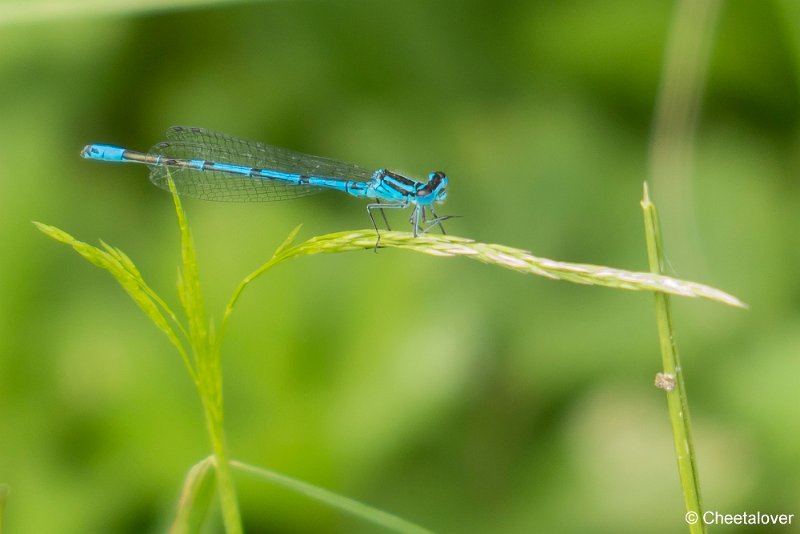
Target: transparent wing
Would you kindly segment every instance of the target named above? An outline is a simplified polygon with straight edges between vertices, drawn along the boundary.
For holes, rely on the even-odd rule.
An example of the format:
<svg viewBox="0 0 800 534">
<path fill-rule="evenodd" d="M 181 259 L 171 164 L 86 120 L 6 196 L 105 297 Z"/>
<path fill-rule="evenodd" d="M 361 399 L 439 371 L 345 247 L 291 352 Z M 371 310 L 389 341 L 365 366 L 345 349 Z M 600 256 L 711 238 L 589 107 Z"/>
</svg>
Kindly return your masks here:
<svg viewBox="0 0 800 534">
<path fill-rule="evenodd" d="M 157 144 L 151 149 L 151 153 L 173 158 L 203 160 L 275 170 L 307 176 L 318 176 L 336 179 L 365 181 L 370 179 L 374 172 L 354 165 L 331 159 L 308 155 L 261 143 L 236 138 L 201 128 L 174 126 L 167 131 L 167 141 Z M 292 199 L 320 192 L 320 188 L 302 185 L 298 186 L 264 178 L 241 176 L 225 173 L 175 167 L 154 166 L 151 171 L 150 180 L 157 186 L 168 190 L 167 175 L 171 175 L 177 190 L 181 195 L 208 200 L 231 201 L 270 201 Z"/>
</svg>

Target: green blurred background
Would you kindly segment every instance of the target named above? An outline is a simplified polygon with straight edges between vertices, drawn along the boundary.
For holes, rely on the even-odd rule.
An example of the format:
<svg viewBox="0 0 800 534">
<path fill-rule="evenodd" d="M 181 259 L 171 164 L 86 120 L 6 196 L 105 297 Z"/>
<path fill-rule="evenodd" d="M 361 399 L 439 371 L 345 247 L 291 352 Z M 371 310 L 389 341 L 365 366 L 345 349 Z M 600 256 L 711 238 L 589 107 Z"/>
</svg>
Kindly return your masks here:
<svg viewBox="0 0 800 534">
<path fill-rule="evenodd" d="M 452 179 L 444 212 L 463 216 L 447 225 L 452 234 L 529 249 L 541 257 L 646 270 L 640 201 L 653 113 L 674 6 L 669 1 L 455 2 L 345 0 L 221 5 L 180 11 L 65 17 L 0 23 L 0 480 L 12 487 L 6 520 L 8 532 L 161 532 L 170 522 L 185 471 L 210 451 L 198 399 L 173 349 L 108 276 L 34 230 L 31 219 L 56 225 L 91 243 L 100 238 L 127 251 L 154 288 L 175 305 L 178 235 L 169 196 L 149 183 L 144 169 L 82 161 L 77 153 L 88 142 L 108 142 L 145 150 L 172 124 L 195 125 L 374 167 L 386 166 L 418 176 L 442 168 Z M 336 491 L 441 532 L 682 532 L 684 513 L 664 395 L 651 385 L 660 362 L 652 296 L 548 281 L 471 262 L 388 250 L 302 258 L 278 267 L 246 292 L 232 320 L 223 353 L 229 440 L 234 456 Z M 652 195 L 660 209 L 672 274 L 728 290 L 750 304 L 747 312 L 712 303 L 673 299 L 678 346 L 684 362 L 705 507 L 723 512 L 800 513 L 800 386 L 800 283 L 798 279 L 800 10 L 796 1 L 725 2 L 716 27 L 696 139 L 691 187 L 678 197 L 656 183 Z M 369 225 L 362 202 L 329 193 L 291 202 L 247 205 L 186 201 L 209 305 L 217 318 L 237 281 L 265 260 L 296 224 L 304 224 L 300 238 Z M 239 485 L 246 531 L 283 533 L 374 532 L 375 528 L 296 495 L 241 477 Z M 209 532 L 220 532 L 219 517 L 211 517 Z M 757 527 L 724 527 L 717 531 L 744 532 Z M 404 215 L 394 214 L 395 227 L 406 229 Z M 773 532 L 799 532 L 797 522 Z"/>
</svg>

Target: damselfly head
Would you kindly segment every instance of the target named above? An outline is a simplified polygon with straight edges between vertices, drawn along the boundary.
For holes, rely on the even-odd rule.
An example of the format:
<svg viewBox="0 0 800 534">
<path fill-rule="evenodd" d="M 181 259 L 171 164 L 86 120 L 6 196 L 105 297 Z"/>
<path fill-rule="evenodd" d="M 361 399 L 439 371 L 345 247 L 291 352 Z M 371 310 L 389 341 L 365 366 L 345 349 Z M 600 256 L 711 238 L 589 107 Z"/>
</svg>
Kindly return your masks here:
<svg viewBox="0 0 800 534">
<path fill-rule="evenodd" d="M 441 171 L 430 172 L 428 178 L 428 182 L 426 185 L 425 189 L 429 191 L 435 202 L 443 202 L 447 197 L 446 188 L 448 183 L 448 179 L 445 173 Z"/>
</svg>

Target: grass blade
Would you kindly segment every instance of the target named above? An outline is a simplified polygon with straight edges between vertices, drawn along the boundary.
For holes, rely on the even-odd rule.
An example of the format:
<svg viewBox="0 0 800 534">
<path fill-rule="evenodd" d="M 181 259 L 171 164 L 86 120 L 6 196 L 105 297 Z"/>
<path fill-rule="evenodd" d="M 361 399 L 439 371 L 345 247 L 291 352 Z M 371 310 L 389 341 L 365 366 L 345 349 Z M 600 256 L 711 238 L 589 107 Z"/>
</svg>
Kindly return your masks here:
<svg viewBox="0 0 800 534">
<path fill-rule="evenodd" d="M 105 250 L 99 248 L 78 240 L 66 232 L 56 227 L 37 222 L 33 222 L 35 226 L 48 237 L 70 246 L 79 254 L 93 264 L 110 273 L 145 314 L 167 337 L 180 353 L 188 371 L 194 377 L 194 369 L 182 342 L 160 310 L 164 308 L 179 326 L 173 313 L 166 304 L 146 283 L 129 258 L 116 249 L 104 244 Z"/>
<path fill-rule="evenodd" d="M 526 250 L 495 244 L 479 243 L 470 239 L 448 235 L 427 235 L 415 237 L 409 232 L 381 232 L 380 248 L 398 248 L 441 257 L 463 256 L 474 260 L 523 273 L 576 283 L 639 291 L 652 291 L 694 298 L 702 298 L 737 307 L 747 307 L 739 299 L 722 291 L 703 284 L 678 279 L 651 272 L 636 272 L 596 265 L 572 263 L 537 257 Z M 275 259 L 273 264 L 295 256 L 341 252 L 357 250 L 373 250 L 375 245 L 375 230 L 357 230 L 329 234 L 312 238 L 300 244 L 282 251 Z"/>
<path fill-rule="evenodd" d="M 148 286 L 144 281 L 138 269 L 129 257 L 120 249 L 109 245 L 102 240 L 100 240 L 101 245 L 105 248 L 106 252 L 118 261 L 122 267 L 130 273 L 132 277 L 138 280 L 142 288 L 153 301 L 167 314 L 174 324 L 179 330 L 185 339 L 188 339 L 188 334 L 179 320 L 176 315 L 163 299 Z"/>
<path fill-rule="evenodd" d="M 271 258 L 257 269 L 244 278 L 235 289 L 225 308 L 220 327 L 220 334 L 217 343 L 216 350 L 220 350 L 221 343 L 224 336 L 229 318 L 239 298 L 246 287 L 270 268 L 280 262 L 279 257 L 286 252 L 294 241 L 303 225 L 298 225 L 291 231 L 280 246 L 276 250 Z"/>
<path fill-rule="evenodd" d="M 279 473 L 232 460 L 231 465 L 235 468 L 256 477 L 299 493 L 324 504 L 396 532 L 411 534 L 432 534 L 430 531 L 398 517 L 359 502 L 305 482 L 297 480 Z"/>
<path fill-rule="evenodd" d="M 185 480 L 180 499 L 175 519 L 169 530 L 170 534 L 194 534 L 199 533 L 215 492 L 215 473 L 213 457 L 208 457 L 192 467 Z"/>
<path fill-rule="evenodd" d="M 136 15 L 162 11 L 185 9 L 194 9 L 250 2 L 254 0 L 116 0 L 112 2 L 104 0 L 73 0 L 68 2 L 61 0 L 17 0 L 0 3 L 0 26 L 22 23 L 62 20 L 70 18 L 106 16 L 111 15 L 121 16 L 126 15 Z"/>
<path fill-rule="evenodd" d="M 199 356 L 206 351 L 208 334 L 205 309 L 203 301 L 196 255 L 193 240 L 186 216 L 179 198 L 174 188 L 174 184 L 170 178 L 169 185 L 173 198 L 180 232 L 181 254 L 181 270 L 179 276 L 178 288 L 180 297 L 189 325 L 189 331 L 191 342 L 196 358 L 203 359 Z"/>
</svg>

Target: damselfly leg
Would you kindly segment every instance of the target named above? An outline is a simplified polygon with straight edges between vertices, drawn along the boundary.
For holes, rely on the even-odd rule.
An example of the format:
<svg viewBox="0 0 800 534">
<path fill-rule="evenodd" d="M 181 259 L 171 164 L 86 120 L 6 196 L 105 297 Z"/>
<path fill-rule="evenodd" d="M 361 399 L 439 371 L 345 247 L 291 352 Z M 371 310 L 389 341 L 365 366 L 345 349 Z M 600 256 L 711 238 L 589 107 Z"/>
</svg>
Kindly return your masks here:
<svg viewBox="0 0 800 534">
<path fill-rule="evenodd" d="M 386 222 L 387 227 L 390 231 L 388 221 L 385 214 L 384 209 L 399 209 L 406 208 L 410 202 L 396 203 L 385 203 L 387 204 L 380 203 L 380 199 L 376 199 L 376 203 L 367 204 L 367 211 L 377 236 L 374 251 L 377 252 L 381 237 L 372 211 L 374 208 L 380 210 Z"/>
</svg>

